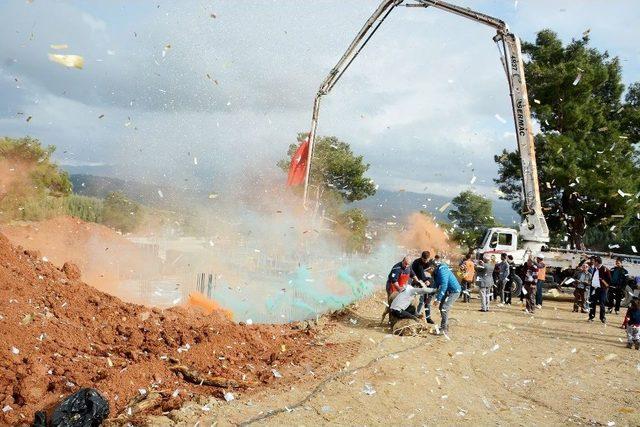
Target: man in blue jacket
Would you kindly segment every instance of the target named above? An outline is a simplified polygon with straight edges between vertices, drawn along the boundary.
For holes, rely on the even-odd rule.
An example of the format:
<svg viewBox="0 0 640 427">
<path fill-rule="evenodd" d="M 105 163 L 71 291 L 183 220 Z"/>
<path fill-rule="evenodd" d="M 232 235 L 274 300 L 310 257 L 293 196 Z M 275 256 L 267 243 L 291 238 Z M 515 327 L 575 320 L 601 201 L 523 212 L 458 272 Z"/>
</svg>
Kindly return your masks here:
<svg viewBox="0 0 640 427">
<path fill-rule="evenodd" d="M 461 286 L 453 273 L 445 263 L 441 263 L 430 268 L 433 279 L 433 287 L 438 288 L 438 292 L 434 299 L 434 305 L 439 305 L 441 316 L 441 323 L 440 330 L 444 333 L 448 332 L 448 319 L 454 302 L 459 298 L 461 291 Z"/>
</svg>

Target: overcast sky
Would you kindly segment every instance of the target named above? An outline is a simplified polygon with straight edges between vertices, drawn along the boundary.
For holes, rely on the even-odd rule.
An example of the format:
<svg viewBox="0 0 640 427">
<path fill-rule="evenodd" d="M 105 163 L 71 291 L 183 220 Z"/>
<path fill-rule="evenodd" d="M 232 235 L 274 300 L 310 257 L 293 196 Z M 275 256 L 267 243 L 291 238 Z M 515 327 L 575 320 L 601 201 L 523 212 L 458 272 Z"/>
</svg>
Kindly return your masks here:
<svg viewBox="0 0 640 427">
<path fill-rule="evenodd" d="M 58 147 L 56 158 L 64 165 L 107 166 L 118 176 L 149 181 L 203 183 L 214 189 L 242 176 L 244 182 L 263 181 L 278 172 L 274 166 L 299 131 L 308 131 L 313 97 L 322 80 L 379 2 L 360 0 L 326 0 L 110 1 L 1 0 L 0 5 L 0 135 L 18 136 L 31 135 Z M 435 193 L 452 197 L 469 186 L 475 174 L 474 189 L 492 197 L 496 167 L 492 156 L 503 148 L 515 147 L 507 85 L 490 28 L 438 10 L 398 7 L 328 97 L 324 98 L 318 133 L 339 136 L 371 164 L 370 175 L 383 188 Z M 519 0 L 457 0 L 459 4 L 502 18 L 523 40 L 533 40 L 538 30 L 551 27 L 567 42 L 589 29 L 593 45 L 621 58 L 625 83 L 640 80 L 640 8 L 637 1 Z M 67 68 L 48 60 L 47 53 L 78 54 L 85 58 L 84 70 Z M 51 44 L 67 44 L 69 49 L 54 51 Z"/>
</svg>

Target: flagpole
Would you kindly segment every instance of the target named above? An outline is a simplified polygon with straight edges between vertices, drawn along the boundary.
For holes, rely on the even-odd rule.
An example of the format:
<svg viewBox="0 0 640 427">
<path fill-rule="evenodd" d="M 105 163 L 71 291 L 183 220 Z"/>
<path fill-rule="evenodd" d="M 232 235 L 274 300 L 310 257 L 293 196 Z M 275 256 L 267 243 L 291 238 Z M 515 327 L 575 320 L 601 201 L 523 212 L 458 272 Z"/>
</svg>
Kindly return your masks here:
<svg viewBox="0 0 640 427">
<path fill-rule="evenodd" d="M 309 147 L 307 155 L 305 178 L 304 185 L 303 206 L 306 210 L 306 205 L 308 194 L 309 180 L 311 167 L 311 163 L 314 144 L 315 142 L 315 138 L 318 121 L 318 117 L 320 105 L 320 97 L 322 96 L 322 92 L 319 91 L 316 95 L 314 102 L 313 110 L 312 115 L 311 127 L 309 135 Z"/>
</svg>

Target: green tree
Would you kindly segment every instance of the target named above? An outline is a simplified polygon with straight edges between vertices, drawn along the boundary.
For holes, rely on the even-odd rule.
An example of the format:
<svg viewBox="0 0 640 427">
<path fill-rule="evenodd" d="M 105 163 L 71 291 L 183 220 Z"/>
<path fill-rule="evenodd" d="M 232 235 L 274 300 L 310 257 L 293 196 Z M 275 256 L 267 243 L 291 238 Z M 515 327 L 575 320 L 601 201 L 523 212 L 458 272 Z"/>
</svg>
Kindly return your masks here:
<svg viewBox="0 0 640 427">
<path fill-rule="evenodd" d="M 624 135 L 626 135 L 632 144 L 640 144 L 640 82 L 635 82 L 629 86 L 625 99 L 625 103 L 621 119 L 621 130 Z"/>
<path fill-rule="evenodd" d="M 52 145 L 43 147 L 37 139 L 29 137 L 17 138 L 2 137 L 0 140 L 0 159 L 8 162 L 8 165 L 14 165 L 18 168 L 27 170 L 28 174 L 31 179 L 30 183 L 20 182 L 16 182 L 15 185 L 25 185 L 34 190 L 38 193 L 45 193 L 57 196 L 67 195 L 71 193 L 72 189 L 72 185 L 68 175 L 65 171 L 60 170 L 58 166 L 51 161 L 51 156 L 55 151 L 56 147 Z"/>
<path fill-rule="evenodd" d="M 130 232 L 135 230 L 142 220 L 142 211 L 140 205 L 128 199 L 120 192 L 113 192 L 108 194 L 103 203 L 102 214 L 102 222 L 106 225 L 121 231 L 125 233 Z"/>
<path fill-rule="evenodd" d="M 16 138 L 0 137 L 0 203 L 0 221 L 9 221 L 14 219 L 29 220 L 40 220 L 65 213 L 63 207 L 64 203 L 62 199 L 71 193 L 72 185 L 67 173 L 61 170 L 51 160 L 51 156 L 55 150 L 54 146 L 43 147 L 38 140 L 30 137 Z"/>
<path fill-rule="evenodd" d="M 81 219 L 88 222 L 102 223 L 103 219 L 103 200 L 97 198 L 82 196 L 76 194 L 72 194 L 66 198 L 66 213 L 71 216 Z"/>
<path fill-rule="evenodd" d="M 637 138 L 638 86 L 634 84 L 623 103 L 624 86 L 621 81 L 621 68 L 619 60 L 588 46 L 589 39 L 585 36 L 564 46 L 555 33 L 549 30 L 538 32 L 535 43 L 523 43 L 523 52 L 528 55 L 525 71 L 532 114 L 540 125 L 540 132 L 535 138 L 542 203 L 551 232 L 567 236 L 570 245 L 582 248 L 585 231 L 590 227 L 615 225 L 628 216 L 638 207 L 638 200 L 633 197 L 639 190 L 640 174 L 636 153 L 631 138 Z M 521 174 L 519 153 L 505 150 L 494 158 L 499 167 L 499 177 L 495 180 L 504 194 L 503 198 L 512 201 L 515 208 L 521 205 Z"/>
<path fill-rule="evenodd" d="M 363 162 L 363 156 L 356 156 L 351 149 L 350 145 L 332 136 L 330 137 L 318 137 L 314 145 L 309 181 L 310 198 L 318 200 L 319 206 L 326 215 L 334 218 L 336 231 L 343 235 L 346 249 L 350 252 L 363 250 L 366 242 L 365 232 L 369 220 L 361 209 L 352 209 L 344 210 L 344 204 L 360 200 L 375 194 L 376 188 L 372 180 L 364 176 L 370 165 Z M 277 164 L 286 174 L 289 170 L 290 160 L 298 148 L 300 143 L 308 138 L 308 133 L 298 133 L 298 144 L 291 144 L 288 149 L 287 158 L 280 160 Z M 302 187 L 295 190 L 302 191 Z"/>
<path fill-rule="evenodd" d="M 364 176 L 370 165 L 363 162 L 363 156 L 357 156 L 353 153 L 349 144 L 339 140 L 334 136 L 328 137 L 317 137 L 314 146 L 310 172 L 309 185 L 317 188 L 320 200 L 325 202 L 339 200 L 346 202 L 358 201 L 375 194 L 376 189 L 372 180 Z M 280 160 L 277 165 L 285 172 L 289 171 L 290 160 L 300 144 L 291 144 L 288 149 L 287 158 Z M 302 133 L 297 135 L 299 143 L 307 139 L 308 134 Z"/>
<path fill-rule="evenodd" d="M 487 228 L 495 227 L 497 224 L 493 216 L 492 205 L 491 201 L 471 191 L 467 190 L 462 192 L 451 201 L 453 208 L 448 212 L 447 217 L 451 222 L 450 235 L 452 239 L 461 245 L 465 245 L 469 248 L 475 247 L 484 234 Z"/>
</svg>

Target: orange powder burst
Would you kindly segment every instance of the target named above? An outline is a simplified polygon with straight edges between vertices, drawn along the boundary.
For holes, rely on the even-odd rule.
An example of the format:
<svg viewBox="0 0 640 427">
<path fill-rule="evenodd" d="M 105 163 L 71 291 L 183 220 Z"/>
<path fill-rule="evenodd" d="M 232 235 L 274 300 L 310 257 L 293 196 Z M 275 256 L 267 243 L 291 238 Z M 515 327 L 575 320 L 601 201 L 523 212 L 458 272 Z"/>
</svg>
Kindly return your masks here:
<svg viewBox="0 0 640 427">
<path fill-rule="evenodd" d="M 227 319 L 232 320 L 233 316 L 232 312 L 222 307 L 216 302 L 213 300 L 208 298 L 202 294 L 198 292 L 193 292 L 189 294 L 188 301 L 188 306 L 196 308 L 202 311 L 208 315 L 216 311 L 222 312 Z"/>
</svg>

